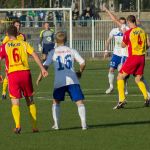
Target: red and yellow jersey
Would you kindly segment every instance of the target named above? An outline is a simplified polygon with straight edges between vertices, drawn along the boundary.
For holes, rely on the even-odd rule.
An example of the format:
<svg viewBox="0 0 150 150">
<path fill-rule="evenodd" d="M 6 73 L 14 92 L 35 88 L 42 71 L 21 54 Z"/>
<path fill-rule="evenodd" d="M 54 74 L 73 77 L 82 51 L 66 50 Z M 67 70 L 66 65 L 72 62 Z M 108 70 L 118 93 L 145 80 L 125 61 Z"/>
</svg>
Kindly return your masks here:
<svg viewBox="0 0 150 150">
<path fill-rule="evenodd" d="M 0 57 L 1 59 L 5 59 L 6 67 L 8 73 L 19 71 L 26 70 L 31 70 L 29 69 L 28 58 L 28 54 L 32 54 L 34 51 L 34 49 L 29 45 L 30 44 L 24 41 L 20 40 L 15 39 L 17 40 L 10 40 L 5 44 L 3 44 L 0 48 Z"/>
<path fill-rule="evenodd" d="M 144 30 L 139 27 L 135 27 L 137 28 L 133 28 L 125 32 L 124 36 L 123 37 L 123 41 L 128 47 L 128 54 L 129 56 L 136 55 L 145 55 L 147 47 L 147 35 Z"/>
<path fill-rule="evenodd" d="M 20 32 L 17 36 L 18 41 L 19 40 L 26 41 L 25 35 L 21 33 Z M 6 35 L 2 42 L 2 44 L 4 44 L 8 42 L 10 40 L 8 36 Z"/>
</svg>

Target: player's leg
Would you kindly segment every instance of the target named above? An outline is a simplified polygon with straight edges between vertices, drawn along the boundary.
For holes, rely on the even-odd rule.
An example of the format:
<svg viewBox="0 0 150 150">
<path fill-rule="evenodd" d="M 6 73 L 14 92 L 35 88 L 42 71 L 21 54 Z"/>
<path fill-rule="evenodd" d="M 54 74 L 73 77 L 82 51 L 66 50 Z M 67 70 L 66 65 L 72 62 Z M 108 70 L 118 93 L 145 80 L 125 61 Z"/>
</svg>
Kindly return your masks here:
<svg viewBox="0 0 150 150">
<path fill-rule="evenodd" d="M 72 101 L 76 102 L 78 109 L 78 113 L 81 120 L 81 125 L 83 130 L 87 129 L 86 120 L 86 111 L 85 106 L 83 102 L 84 96 L 82 91 L 80 87 L 81 86 L 77 84 L 73 84 L 73 85 L 66 86 L 69 88 L 67 90 L 72 100 Z"/>
<path fill-rule="evenodd" d="M 87 129 L 86 120 L 86 113 L 85 104 L 84 106 L 83 100 L 79 100 L 75 103 L 77 104 L 79 116 L 80 116 L 82 129 L 85 130 Z"/>
<path fill-rule="evenodd" d="M 128 95 L 128 80 L 130 76 L 129 74 L 128 76 L 126 76 L 124 80 L 125 82 L 125 90 L 124 88 L 125 92 L 125 95 Z"/>
<path fill-rule="evenodd" d="M 15 132 L 17 134 L 19 134 L 21 130 L 20 117 L 19 101 L 19 99 L 12 98 L 11 100 L 12 106 L 12 114 L 14 119 L 15 125 L 14 133 Z"/>
<path fill-rule="evenodd" d="M 135 82 L 136 82 L 144 97 L 145 102 L 145 106 L 149 106 L 149 101 L 147 92 L 146 87 L 143 81 L 141 80 L 143 76 L 145 64 L 145 56 L 140 56 L 142 57 L 137 57 L 135 61 L 137 61 L 138 65 L 138 66 L 134 74 L 136 75 L 135 78 Z"/>
<path fill-rule="evenodd" d="M 114 69 L 115 71 L 118 67 L 118 66 L 121 62 L 121 57 L 113 54 L 112 58 L 110 62 L 110 67 L 108 75 L 109 84 L 109 88 L 107 89 L 105 93 L 108 94 L 112 92 L 114 88 Z"/>
<path fill-rule="evenodd" d="M 109 71 L 108 75 L 109 87 L 106 91 L 105 93 L 108 94 L 112 92 L 114 88 L 114 71 L 115 69 L 114 68 L 110 68 Z"/>
<path fill-rule="evenodd" d="M 149 106 L 149 101 L 147 92 L 146 87 L 144 83 L 141 79 L 142 79 L 142 75 L 136 75 L 135 77 L 135 81 L 138 86 L 144 97 L 145 102 L 145 106 Z"/>
<path fill-rule="evenodd" d="M 30 71 L 22 71 L 22 73 L 21 74 L 23 79 L 21 81 L 22 84 L 20 86 L 23 94 L 26 100 L 27 105 L 29 109 L 29 113 L 32 121 L 32 128 L 33 132 L 38 132 L 37 125 L 37 113 L 36 106 L 33 100 L 33 91 L 34 93 L 33 89 L 32 80 Z"/>
<path fill-rule="evenodd" d="M 144 77 L 144 75 L 141 80 L 143 81 L 146 87 L 147 92 L 149 99 L 150 97 L 150 87 Z"/>
<path fill-rule="evenodd" d="M 127 58 L 126 56 L 122 56 L 121 58 L 121 62 L 118 67 L 118 73 L 120 71 Z M 128 90 L 127 89 L 128 83 L 128 79 L 130 75 L 129 75 L 125 78 L 124 82 L 125 80 L 125 90 L 124 88 L 125 92 L 125 95 L 128 95 Z"/>
<path fill-rule="evenodd" d="M 44 62 L 46 60 L 49 50 L 49 48 L 47 44 L 43 44 L 42 50 L 43 48 L 42 53 L 42 61 Z"/>
<path fill-rule="evenodd" d="M 54 124 L 52 127 L 53 129 L 58 130 L 60 125 L 60 102 L 63 101 L 64 101 L 65 94 L 66 90 L 66 86 L 65 86 L 63 87 L 62 87 L 54 89 L 53 94 L 53 98 L 54 98 L 52 106 L 52 113 Z"/>
<path fill-rule="evenodd" d="M 6 75 L 3 81 L 2 94 L 2 100 L 6 99 L 6 94 L 7 92 L 8 80 Z"/>
<path fill-rule="evenodd" d="M 21 129 L 20 118 L 19 100 L 22 96 L 21 94 L 20 85 L 18 83 L 20 80 L 21 79 L 19 75 L 18 77 L 18 72 L 15 72 L 8 75 L 8 82 L 9 86 L 8 88 L 11 100 L 12 106 L 12 110 L 11 108 L 13 117 L 15 123 L 15 127 L 14 132 L 16 133 L 20 133 Z"/>
<path fill-rule="evenodd" d="M 128 77 L 128 74 L 123 72 L 124 73 L 119 73 L 117 77 L 117 85 L 119 98 L 119 102 L 118 103 L 113 109 L 118 109 L 123 108 L 126 103 L 125 90 L 124 91 L 125 87 L 125 83 L 124 79 L 125 79 L 127 75 Z"/>
<path fill-rule="evenodd" d="M 37 123 L 37 111 L 36 106 L 33 100 L 33 96 L 29 96 L 31 97 L 25 97 L 26 101 L 29 111 L 30 116 L 31 118 L 32 124 L 32 128 L 33 132 L 38 132 Z"/>
<path fill-rule="evenodd" d="M 60 101 L 55 99 L 53 100 L 52 109 L 52 114 L 54 122 L 54 125 L 52 127 L 53 129 L 58 130 L 59 129 L 60 121 Z"/>
</svg>

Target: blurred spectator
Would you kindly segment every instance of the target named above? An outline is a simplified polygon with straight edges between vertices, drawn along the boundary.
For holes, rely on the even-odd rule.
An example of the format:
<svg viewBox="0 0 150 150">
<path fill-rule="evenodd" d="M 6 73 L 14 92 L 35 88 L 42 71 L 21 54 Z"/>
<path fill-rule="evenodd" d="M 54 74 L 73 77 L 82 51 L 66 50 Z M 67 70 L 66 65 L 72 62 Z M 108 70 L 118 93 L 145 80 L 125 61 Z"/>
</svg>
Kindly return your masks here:
<svg viewBox="0 0 150 150">
<path fill-rule="evenodd" d="M 6 14 L 6 19 L 10 21 L 17 19 L 16 12 L 16 11 L 11 12 L 13 11 L 8 11 Z"/>
<path fill-rule="evenodd" d="M 87 26 L 87 21 L 91 20 L 93 16 L 92 10 L 89 6 L 87 7 L 86 7 L 85 11 L 84 9 L 81 17 L 81 21 L 82 20 L 85 22 L 81 25 Z"/>
<path fill-rule="evenodd" d="M 53 19 L 54 21 L 54 16 L 52 11 L 47 11 L 45 15 L 45 22 L 49 22 L 50 24 L 50 26 L 54 26 Z"/>
<path fill-rule="evenodd" d="M 63 12 L 61 11 L 55 11 L 56 22 L 59 23 L 60 27 L 61 25 L 63 14 Z M 54 5 L 55 8 L 60 8 L 59 0 L 56 0 L 55 4 Z"/>
<path fill-rule="evenodd" d="M 20 19 L 22 28 L 23 27 L 25 27 L 26 17 L 26 12 L 23 11 L 21 16 Z"/>
<path fill-rule="evenodd" d="M 22 17 L 22 12 L 21 11 L 17 11 L 16 14 L 17 19 L 20 20 L 21 15 Z"/>
<path fill-rule="evenodd" d="M 79 18 L 79 11 L 77 7 L 72 11 L 73 26 L 75 26 L 76 23 Z"/>
<path fill-rule="evenodd" d="M 93 17 L 94 20 L 101 20 L 101 12 L 99 11 L 95 13 Z"/>
<path fill-rule="evenodd" d="M 42 27 L 42 23 L 44 22 L 45 18 L 45 11 L 38 11 L 38 16 L 39 26 Z"/>
<path fill-rule="evenodd" d="M 27 23 L 27 27 L 33 26 L 34 16 L 35 18 L 35 12 L 33 11 L 28 11 L 27 14 L 26 19 Z"/>
</svg>

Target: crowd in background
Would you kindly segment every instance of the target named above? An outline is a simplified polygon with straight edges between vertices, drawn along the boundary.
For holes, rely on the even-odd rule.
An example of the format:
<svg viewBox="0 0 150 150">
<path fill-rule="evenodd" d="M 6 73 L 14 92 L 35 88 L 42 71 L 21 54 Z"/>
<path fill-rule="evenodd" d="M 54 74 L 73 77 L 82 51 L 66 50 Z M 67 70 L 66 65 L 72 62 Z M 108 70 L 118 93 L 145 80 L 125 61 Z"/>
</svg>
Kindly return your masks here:
<svg viewBox="0 0 150 150">
<path fill-rule="evenodd" d="M 31 11 L 23 12 L 19 11 L 7 12 L 6 15 L 6 19 L 9 20 L 19 19 L 22 23 L 22 26 L 25 27 L 41 27 L 43 22 L 51 22 L 53 23 L 55 19 L 61 26 L 61 24 L 62 20 L 64 16 L 63 17 L 64 13 L 63 11 L 42 11 L 38 10 L 40 11 Z M 86 26 L 87 24 L 86 22 L 93 19 L 99 20 L 101 19 L 100 15 L 100 11 L 95 12 L 95 11 L 92 7 L 88 6 L 80 13 L 79 10 L 79 8 L 76 4 L 72 11 L 72 15 L 73 23 L 74 27 L 76 25 Z M 59 3 L 56 3 L 55 6 L 55 8 L 60 8 Z M 68 15 L 69 17 L 69 14 Z"/>
</svg>

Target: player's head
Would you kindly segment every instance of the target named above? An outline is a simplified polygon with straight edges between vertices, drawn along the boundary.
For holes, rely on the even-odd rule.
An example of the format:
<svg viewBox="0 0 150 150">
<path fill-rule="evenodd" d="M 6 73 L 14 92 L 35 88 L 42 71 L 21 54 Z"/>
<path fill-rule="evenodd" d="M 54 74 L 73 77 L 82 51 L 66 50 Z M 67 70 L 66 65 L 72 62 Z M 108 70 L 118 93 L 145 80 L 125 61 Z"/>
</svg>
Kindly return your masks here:
<svg viewBox="0 0 150 150">
<path fill-rule="evenodd" d="M 43 26 L 44 28 L 44 29 L 48 30 L 50 27 L 48 22 L 44 22 Z"/>
<path fill-rule="evenodd" d="M 17 32 L 21 31 L 20 30 L 21 24 L 20 20 L 15 20 L 14 19 L 13 24 L 17 29 Z"/>
<path fill-rule="evenodd" d="M 66 34 L 62 31 L 58 32 L 56 34 L 56 43 L 59 44 L 64 44 L 66 41 Z"/>
<path fill-rule="evenodd" d="M 136 17 L 133 15 L 129 15 L 127 18 L 127 23 L 129 27 L 132 27 L 134 25 L 135 27 L 136 23 Z"/>
<path fill-rule="evenodd" d="M 119 20 L 120 23 L 122 24 L 126 24 L 126 19 L 124 17 L 120 17 Z"/>
<path fill-rule="evenodd" d="M 10 25 L 7 29 L 7 35 L 10 37 L 16 37 L 18 32 L 17 33 L 17 29 L 14 25 Z"/>
</svg>

